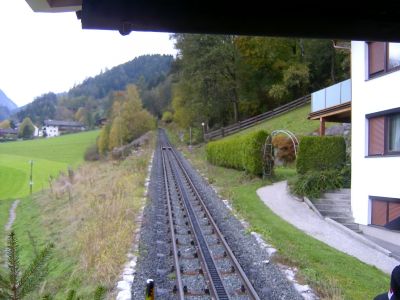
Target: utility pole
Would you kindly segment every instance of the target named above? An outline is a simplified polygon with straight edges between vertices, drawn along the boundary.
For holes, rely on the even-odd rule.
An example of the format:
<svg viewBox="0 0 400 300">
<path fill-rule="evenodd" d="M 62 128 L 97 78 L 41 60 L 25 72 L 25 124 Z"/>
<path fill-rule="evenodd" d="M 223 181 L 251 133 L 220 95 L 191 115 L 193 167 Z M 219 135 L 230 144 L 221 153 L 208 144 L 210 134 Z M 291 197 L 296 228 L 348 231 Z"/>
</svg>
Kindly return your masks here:
<svg viewBox="0 0 400 300">
<path fill-rule="evenodd" d="M 189 140 L 190 143 L 190 147 L 192 144 L 192 129 L 190 126 L 189 130 L 190 136 L 190 142 Z"/>
<path fill-rule="evenodd" d="M 29 161 L 30 165 L 30 183 L 29 181 L 30 189 L 30 194 L 32 197 L 32 193 L 33 179 L 33 160 L 31 160 Z"/>
<path fill-rule="evenodd" d="M 189 151 L 193 150 L 192 149 L 192 129 L 193 128 L 189 127 Z"/>
</svg>

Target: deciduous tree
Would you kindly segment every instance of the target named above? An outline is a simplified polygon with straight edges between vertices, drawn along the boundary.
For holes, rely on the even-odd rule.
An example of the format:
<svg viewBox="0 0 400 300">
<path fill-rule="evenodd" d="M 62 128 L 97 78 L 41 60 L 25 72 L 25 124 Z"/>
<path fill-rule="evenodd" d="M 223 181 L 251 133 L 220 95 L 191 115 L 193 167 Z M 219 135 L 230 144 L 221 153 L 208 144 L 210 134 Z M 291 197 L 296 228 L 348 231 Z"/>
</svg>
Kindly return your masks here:
<svg viewBox="0 0 400 300">
<path fill-rule="evenodd" d="M 111 126 L 110 124 L 106 124 L 101 130 L 97 142 L 99 153 L 103 155 L 106 153 L 109 147 L 109 138 Z"/>
<path fill-rule="evenodd" d="M 10 120 L 5 120 L 1 122 L 0 123 L 0 129 L 6 129 L 11 128 Z"/>
<path fill-rule="evenodd" d="M 153 129 L 155 126 L 155 121 L 153 116 L 146 110 L 142 107 L 142 103 L 136 86 L 132 85 L 128 85 L 125 91 L 122 91 L 114 93 L 114 101 L 111 116 L 111 124 L 108 141 L 108 149 L 111 150 L 116 147 L 119 147 L 132 141 L 149 130 Z"/>
</svg>

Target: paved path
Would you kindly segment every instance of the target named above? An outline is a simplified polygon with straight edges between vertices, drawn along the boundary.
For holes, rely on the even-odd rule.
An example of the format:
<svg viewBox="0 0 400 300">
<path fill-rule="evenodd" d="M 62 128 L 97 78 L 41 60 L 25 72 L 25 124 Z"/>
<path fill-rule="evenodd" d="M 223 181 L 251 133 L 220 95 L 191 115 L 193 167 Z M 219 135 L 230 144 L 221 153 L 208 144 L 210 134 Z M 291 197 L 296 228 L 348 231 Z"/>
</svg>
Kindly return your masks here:
<svg viewBox="0 0 400 300">
<path fill-rule="evenodd" d="M 285 181 L 258 189 L 257 193 L 263 202 L 275 213 L 299 229 L 311 236 L 339 250 L 357 258 L 365 263 L 376 266 L 379 269 L 389 274 L 395 266 L 400 262 L 370 247 L 317 216 L 304 202 L 297 201 L 287 190 L 287 182 Z"/>
<path fill-rule="evenodd" d="M 20 200 L 15 200 L 12 205 L 9 212 L 9 218 L 7 224 L 5 225 L 5 229 L 7 232 L 10 231 L 15 220 L 16 216 L 16 209 L 18 205 Z"/>
</svg>

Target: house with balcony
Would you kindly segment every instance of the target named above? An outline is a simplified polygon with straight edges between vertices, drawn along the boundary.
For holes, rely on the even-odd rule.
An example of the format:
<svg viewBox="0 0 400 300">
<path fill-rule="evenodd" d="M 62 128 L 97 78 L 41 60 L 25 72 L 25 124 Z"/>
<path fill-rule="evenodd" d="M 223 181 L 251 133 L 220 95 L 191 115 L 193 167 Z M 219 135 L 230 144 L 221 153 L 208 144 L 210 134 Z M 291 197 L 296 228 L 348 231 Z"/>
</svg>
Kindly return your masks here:
<svg viewBox="0 0 400 300">
<path fill-rule="evenodd" d="M 392 230 L 400 230 L 400 197 L 399 180 L 400 156 L 400 43 L 352 41 L 352 52 L 352 151 L 352 180 L 351 201 L 353 214 L 357 223 L 382 227 Z"/>
<path fill-rule="evenodd" d="M 331 86 L 312 93 L 311 98 L 311 112 L 308 118 L 312 120 L 320 120 L 320 126 L 319 131 L 320 135 L 325 135 L 325 122 L 351 123 L 351 111 L 352 89 L 351 78 Z"/>
<path fill-rule="evenodd" d="M 325 134 L 325 122 L 352 122 L 351 148 L 352 170 L 351 197 L 351 209 L 355 222 L 368 227 L 361 226 L 361 229 L 369 230 L 370 226 L 390 230 L 400 231 L 400 189 L 398 188 L 400 163 L 400 87 L 400 43 L 353 41 L 351 47 L 351 79 L 336 84 L 313 93 L 309 119 L 320 121 L 320 136 Z"/>
</svg>

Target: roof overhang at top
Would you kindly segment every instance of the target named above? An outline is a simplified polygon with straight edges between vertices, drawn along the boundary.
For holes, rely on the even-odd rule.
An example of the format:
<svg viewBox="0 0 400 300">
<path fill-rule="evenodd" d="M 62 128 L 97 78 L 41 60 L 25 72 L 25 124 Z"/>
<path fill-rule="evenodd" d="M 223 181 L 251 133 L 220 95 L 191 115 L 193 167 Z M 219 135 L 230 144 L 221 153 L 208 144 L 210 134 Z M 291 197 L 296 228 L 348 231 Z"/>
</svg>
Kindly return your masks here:
<svg viewBox="0 0 400 300">
<path fill-rule="evenodd" d="M 332 3 L 309 1 L 258 1 L 252 0 L 236 3 L 232 1 L 220 0 L 204 0 L 200 1 L 174 0 L 169 1 L 163 0 L 26 0 L 34 11 L 45 11 L 49 12 L 81 10 L 78 14 L 84 29 L 94 29 L 119 30 L 121 34 L 127 34 L 131 31 L 145 31 L 189 33 L 229 34 L 246 35 L 341 39 L 349 40 L 400 41 L 400 1 L 380 1 L 378 6 L 376 2 L 350 3 Z"/>
<path fill-rule="evenodd" d="M 38 12 L 71 12 L 78 11 L 82 9 L 82 0 L 26 0 L 26 1 L 30 6 L 33 11 Z"/>
</svg>

